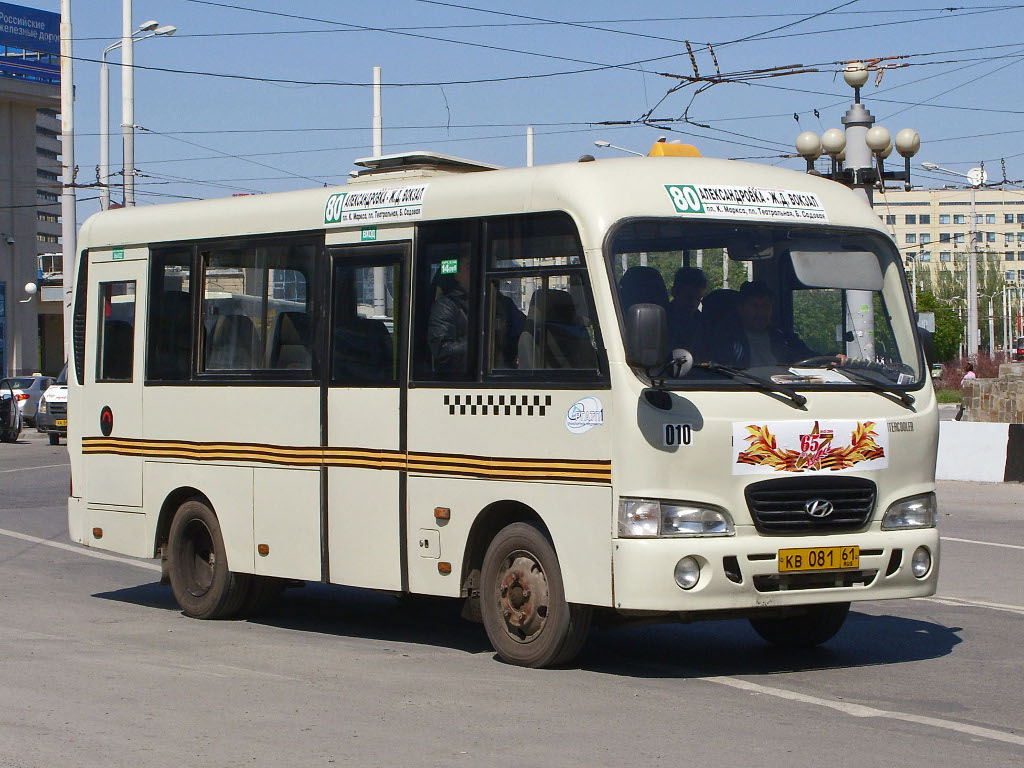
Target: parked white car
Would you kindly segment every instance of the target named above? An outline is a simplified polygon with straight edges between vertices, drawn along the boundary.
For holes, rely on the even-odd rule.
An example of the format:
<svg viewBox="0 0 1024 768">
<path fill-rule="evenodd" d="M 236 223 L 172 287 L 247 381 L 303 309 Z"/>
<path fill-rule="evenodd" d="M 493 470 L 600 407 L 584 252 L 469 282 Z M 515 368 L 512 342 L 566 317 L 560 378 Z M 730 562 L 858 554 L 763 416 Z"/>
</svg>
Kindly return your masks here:
<svg viewBox="0 0 1024 768">
<path fill-rule="evenodd" d="M 37 431 L 47 433 L 51 445 L 58 445 L 61 436 L 67 436 L 67 399 L 68 395 L 67 380 L 67 365 L 63 370 L 52 385 L 46 389 L 39 403 L 36 414 L 35 423 Z"/>
</svg>

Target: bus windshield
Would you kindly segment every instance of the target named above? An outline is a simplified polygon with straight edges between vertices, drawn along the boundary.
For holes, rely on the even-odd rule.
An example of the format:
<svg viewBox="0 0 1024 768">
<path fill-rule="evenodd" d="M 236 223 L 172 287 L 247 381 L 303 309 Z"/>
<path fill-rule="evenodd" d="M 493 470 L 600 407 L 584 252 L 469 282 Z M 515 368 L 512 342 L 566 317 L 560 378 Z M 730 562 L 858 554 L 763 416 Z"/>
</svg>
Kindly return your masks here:
<svg viewBox="0 0 1024 768">
<path fill-rule="evenodd" d="M 873 232 L 774 225 L 755 226 L 657 220 L 634 220 L 620 226 L 609 241 L 609 259 L 622 318 L 633 304 L 646 303 L 662 306 L 667 316 L 669 350 L 686 349 L 695 363 L 676 383 L 713 387 L 728 379 L 729 369 L 768 378 L 775 384 L 806 387 L 876 384 L 908 388 L 920 384 L 922 374 L 917 335 L 895 249 L 883 236 Z"/>
</svg>

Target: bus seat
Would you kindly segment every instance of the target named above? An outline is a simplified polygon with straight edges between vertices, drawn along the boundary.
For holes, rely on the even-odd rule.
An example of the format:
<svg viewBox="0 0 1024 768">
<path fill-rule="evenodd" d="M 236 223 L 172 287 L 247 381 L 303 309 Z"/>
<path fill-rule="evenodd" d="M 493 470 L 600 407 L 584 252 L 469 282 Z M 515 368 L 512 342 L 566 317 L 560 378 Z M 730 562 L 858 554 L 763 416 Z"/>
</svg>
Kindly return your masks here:
<svg viewBox="0 0 1024 768">
<path fill-rule="evenodd" d="M 580 321 L 572 296 L 569 292 L 557 289 L 537 289 L 531 298 L 527 326 L 520 338 L 519 353 L 521 369 L 597 369 L 596 354 L 588 332 Z"/>
<path fill-rule="evenodd" d="M 630 306 L 640 303 L 650 303 L 662 306 L 667 312 L 669 304 L 669 297 L 664 278 L 660 272 L 653 267 L 638 265 L 626 270 L 619 282 L 619 291 L 621 306 L 624 314 Z"/>
<path fill-rule="evenodd" d="M 310 370 L 312 365 L 311 352 L 311 331 L 309 319 L 305 312 L 280 312 L 275 325 L 270 367 L 276 369 L 287 369 Z"/>
<path fill-rule="evenodd" d="M 102 370 L 104 379 L 113 380 L 130 380 L 132 376 L 132 370 L 134 335 L 134 328 L 132 324 L 124 321 L 109 320 L 104 323 L 103 330 L 103 365 Z"/>
<path fill-rule="evenodd" d="M 252 370 L 254 357 L 253 351 L 257 340 L 255 328 L 251 319 L 244 315 L 229 314 L 217 316 L 209 335 L 206 358 L 206 370 Z"/>
</svg>

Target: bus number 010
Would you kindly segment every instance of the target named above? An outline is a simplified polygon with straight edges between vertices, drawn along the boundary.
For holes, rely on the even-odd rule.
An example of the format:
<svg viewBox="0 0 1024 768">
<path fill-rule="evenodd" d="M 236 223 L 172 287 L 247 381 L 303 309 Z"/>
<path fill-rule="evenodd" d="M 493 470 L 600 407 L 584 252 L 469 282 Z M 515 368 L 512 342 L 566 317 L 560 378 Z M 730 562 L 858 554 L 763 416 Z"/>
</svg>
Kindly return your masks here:
<svg viewBox="0 0 1024 768">
<path fill-rule="evenodd" d="M 666 424 L 664 428 L 664 445 L 667 447 L 687 446 L 691 444 L 692 436 L 692 427 L 688 424 Z"/>
</svg>

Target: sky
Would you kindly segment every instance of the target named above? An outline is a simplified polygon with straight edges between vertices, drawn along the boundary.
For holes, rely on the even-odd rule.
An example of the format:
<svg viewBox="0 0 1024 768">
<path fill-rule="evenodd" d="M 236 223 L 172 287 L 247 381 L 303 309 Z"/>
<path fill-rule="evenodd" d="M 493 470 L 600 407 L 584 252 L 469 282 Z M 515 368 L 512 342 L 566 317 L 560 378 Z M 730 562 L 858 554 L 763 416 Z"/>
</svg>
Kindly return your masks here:
<svg viewBox="0 0 1024 768">
<path fill-rule="evenodd" d="M 704 154 L 803 169 L 792 145 L 799 132 L 837 127 L 854 94 L 840 76 L 844 60 L 882 59 L 881 82 L 871 79 L 862 92 L 864 104 L 892 134 L 909 126 L 920 133 L 923 147 L 913 162 L 914 183 L 933 188 L 963 180 L 918 168 L 926 160 L 962 173 L 983 162 L 991 180 L 1008 179 L 1024 179 L 1024 86 L 1023 4 L 960 1 L 944 7 L 932 0 L 841 0 L 779 4 L 739 0 L 716 3 L 608 2 L 382 0 L 376 3 L 320 0 L 134 0 L 134 25 L 151 19 L 178 27 L 175 36 L 146 39 L 134 47 L 137 190 L 138 205 L 343 184 L 356 159 L 371 155 L 372 67 L 383 67 L 384 153 L 424 149 L 506 166 L 526 165 L 526 125 L 535 126 L 535 164 L 575 161 L 580 155 L 610 156 L 619 151 L 595 147 L 597 139 L 645 154 L 660 135 L 696 145 Z M 99 63 L 102 50 L 121 36 L 121 0 L 73 0 L 76 152 L 80 183 L 94 182 L 99 154 Z M 111 164 L 121 168 L 119 53 L 111 53 Z M 79 221 L 99 209 L 93 189 L 79 189 Z M 28 0 L 19 4 L 59 12 L 58 0 Z M 694 81 L 695 68 L 700 77 L 721 76 L 720 82 Z"/>
</svg>

